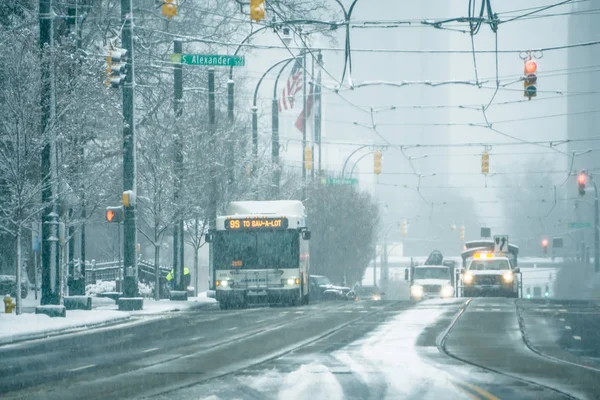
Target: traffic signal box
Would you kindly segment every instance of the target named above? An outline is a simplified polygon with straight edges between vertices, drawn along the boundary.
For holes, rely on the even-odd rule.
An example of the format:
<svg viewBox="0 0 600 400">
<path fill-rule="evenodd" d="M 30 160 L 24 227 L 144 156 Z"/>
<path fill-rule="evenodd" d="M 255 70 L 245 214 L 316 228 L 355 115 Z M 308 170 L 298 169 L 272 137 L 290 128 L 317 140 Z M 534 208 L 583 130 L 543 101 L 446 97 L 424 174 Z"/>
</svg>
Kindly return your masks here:
<svg viewBox="0 0 600 400">
<path fill-rule="evenodd" d="M 532 97 L 537 97 L 537 63 L 533 59 L 525 60 L 524 69 L 524 96 L 529 98 L 530 101 Z"/>
<path fill-rule="evenodd" d="M 481 173 L 484 174 L 488 174 L 489 172 L 489 153 L 485 152 L 483 152 L 481 158 Z"/>
<path fill-rule="evenodd" d="M 258 22 L 261 20 L 265 19 L 265 0 L 250 0 L 250 17 L 252 21 Z"/>
<path fill-rule="evenodd" d="M 403 220 L 401 224 L 401 230 L 402 236 L 406 236 L 407 234 L 407 221 L 405 220 Z"/>
<path fill-rule="evenodd" d="M 124 211 L 123 207 L 119 206 L 120 207 L 108 207 L 106 208 L 105 217 L 108 223 L 122 223 L 124 219 Z"/>
<path fill-rule="evenodd" d="M 312 151 L 311 147 L 306 146 L 304 149 L 304 161 L 305 169 L 310 171 L 313 167 L 313 158 Z"/>
<path fill-rule="evenodd" d="M 161 7 L 162 11 L 162 15 L 167 17 L 169 19 L 177 15 L 177 0 L 163 0 L 163 3 Z"/>
<path fill-rule="evenodd" d="M 542 239 L 542 242 L 541 242 L 544 254 L 547 254 L 548 246 L 549 242 L 547 238 Z"/>
<path fill-rule="evenodd" d="M 586 192 L 585 191 L 587 180 L 587 176 L 585 172 L 580 172 L 578 175 L 577 179 L 578 183 L 578 191 L 580 196 L 584 196 Z"/>
<path fill-rule="evenodd" d="M 382 153 L 378 151 L 374 152 L 374 173 L 378 175 L 381 174 L 382 166 Z"/>
<path fill-rule="evenodd" d="M 119 48 L 115 49 L 111 49 L 108 54 L 106 58 L 107 68 L 106 70 L 107 76 L 105 83 L 107 86 L 109 85 L 114 88 L 118 88 L 124 84 L 126 78 L 127 70 L 127 50 Z"/>
<path fill-rule="evenodd" d="M 460 240 L 464 240 L 465 236 L 465 226 L 463 225 L 461 225 L 459 234 Z"/>
</svg>

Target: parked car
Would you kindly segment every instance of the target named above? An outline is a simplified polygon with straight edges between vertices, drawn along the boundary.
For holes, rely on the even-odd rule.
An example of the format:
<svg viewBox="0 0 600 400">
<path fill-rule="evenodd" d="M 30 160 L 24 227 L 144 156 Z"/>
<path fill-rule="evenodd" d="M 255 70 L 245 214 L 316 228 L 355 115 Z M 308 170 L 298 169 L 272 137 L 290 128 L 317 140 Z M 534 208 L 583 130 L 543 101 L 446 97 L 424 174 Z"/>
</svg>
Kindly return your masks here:
<svg viewBox="0 0 600 400">
<path fill-rule="evenodd" d="M 348 293 L 352 291 L 349 287 L 339 286 L 332 284 L 328 277 L 319 275 L 310 275 L 309 279 L 310 293 L 310 298 L 315 301 L 322 300 L 349 300 Z"/>
<path fill-rule="evenodd" d="M 16 297 L 16 277 L 13 275 L 0 275 L 0 296 L 4 296 L 8 293 L 12 298 Z M 28 289 L 29 283 L 26 277 L 21 279 L 21 297 L 26 298 L 28 293 Z"/>
</svg>

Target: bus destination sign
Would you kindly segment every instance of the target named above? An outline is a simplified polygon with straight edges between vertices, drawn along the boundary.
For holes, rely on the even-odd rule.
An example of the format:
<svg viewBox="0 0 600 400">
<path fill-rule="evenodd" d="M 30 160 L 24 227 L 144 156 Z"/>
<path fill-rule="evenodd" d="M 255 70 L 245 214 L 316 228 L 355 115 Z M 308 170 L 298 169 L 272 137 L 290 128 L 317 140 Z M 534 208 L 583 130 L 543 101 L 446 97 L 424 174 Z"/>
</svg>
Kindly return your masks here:
<svg viewBox="0 0 600 400">
<path fill-rule="evenodd" d="M 279 217 L 277 218 L 266 218 L 244 219 L 243 218 L 237 219 L 233 218 L 225 220 L 225 230 L 249 230 L 272 229 L 288 229 L 288 219 L 284 217 Z"/>
</svg>

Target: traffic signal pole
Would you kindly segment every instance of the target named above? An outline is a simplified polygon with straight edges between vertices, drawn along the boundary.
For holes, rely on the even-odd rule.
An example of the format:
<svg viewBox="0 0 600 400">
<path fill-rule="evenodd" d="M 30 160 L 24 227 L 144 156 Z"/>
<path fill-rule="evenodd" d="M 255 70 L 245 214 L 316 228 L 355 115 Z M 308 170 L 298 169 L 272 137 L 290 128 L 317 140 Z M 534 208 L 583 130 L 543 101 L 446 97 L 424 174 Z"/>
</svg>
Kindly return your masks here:
<svg viewBox="0 0 600 400">
<path fill-rule="evenodd" d="M 594 267 L 596 273 L 600 272 L 600 230 L 599 201 L 597 185 L 592 177 L 592 181 L 594 185 L 595 196 L 594 205 Z"/>
<path fill-rule="evenodd" d="M 123 190 L 136 192 L 136 143 L 134 119 L 134 104 L 135 100 L 134 89 L 134 61 L 132 0 L 121 0 L 121 17 L 123 22 L 122 43 L 127 52 L 126 73 L 123 90 Z M 136 258 L 137 242 L 136 215 L 136 204 L 134 200 L 128 206 L 124 207 L 124 242 L 123 246 L 125 274 L 123 284 L 123 298 L 119 299 L 119 310 L 134 310 L 143 308 L 143 300 L 137 299 L 138 295 L 137 256 Z"/>
<path fill-rule="evenodd" d="M 183 233 L 183 225 L 182 206 L 180 202 L 181 193 L 183 186 L 182 182 L 183 178 L 183 141 L 181 129 L 176 128 L 177 132 L 174 136 L 174 148 L 175 152 L 174 165 L 175 180 L 174 201 L 176 209 L 176 216 L 173 228 L 173 266 L 175 277 L 175 290 L 180 291 L 186 290 L 183 286 L 184 260 L 183 252 L 184 248 Z M 173 106 L 176 120 L 180 118 L 182 114 L 183 85 L 182 74 L 182 64 L 177 62 L 174 66 L 174 102 Z M 183 52 L 181 39 L 174 39 L 174 54 L 180 54 Z"/>
</svg>

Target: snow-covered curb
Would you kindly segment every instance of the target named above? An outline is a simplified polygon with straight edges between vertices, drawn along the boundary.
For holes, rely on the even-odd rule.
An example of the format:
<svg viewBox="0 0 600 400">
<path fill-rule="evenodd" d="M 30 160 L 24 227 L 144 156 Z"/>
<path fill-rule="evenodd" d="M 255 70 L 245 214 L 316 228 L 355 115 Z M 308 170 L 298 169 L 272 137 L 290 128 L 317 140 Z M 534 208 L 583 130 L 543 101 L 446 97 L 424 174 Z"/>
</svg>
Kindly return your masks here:
<svg viewBox="0 0 600 400">
<path fill-rule="evenodd" d="M 144 309 L 139 311 L 131 311 L 127 312 L 119 311 L 116 304 L 97 307 L 90 311 L 68 310 L 66 318 L 51 318 L 43 314 L 37 314 L 25 313 L 19 316 L 12 314 L 0 314 L 0 346 L 13 343 L 70 333 L 79 332 L 90 329 L 125 323 L 135 316 L 145 316 L 165 314 L 171 312 L 192 310 L 209 306 L 217 301 L 207 297 L 206 293 L 202 293 L 197 297 L 190 298 L 187 302 L 178 302 L 167 300 L 156 301 L 148 299 L 144 299 Z"/>
<path fill-rule="evenodd" d="M 0 316 L 0 345 L 8 344 L 47 337 L 117 324 L 125 322 L 131 318 L 130 314 L 116 311 L 77 311 L 68 311 L 66 318 L 52 318 L 43 314 L 23 314 L 19 316 L 12 314 L 4 314 Z"/>
</svg>

